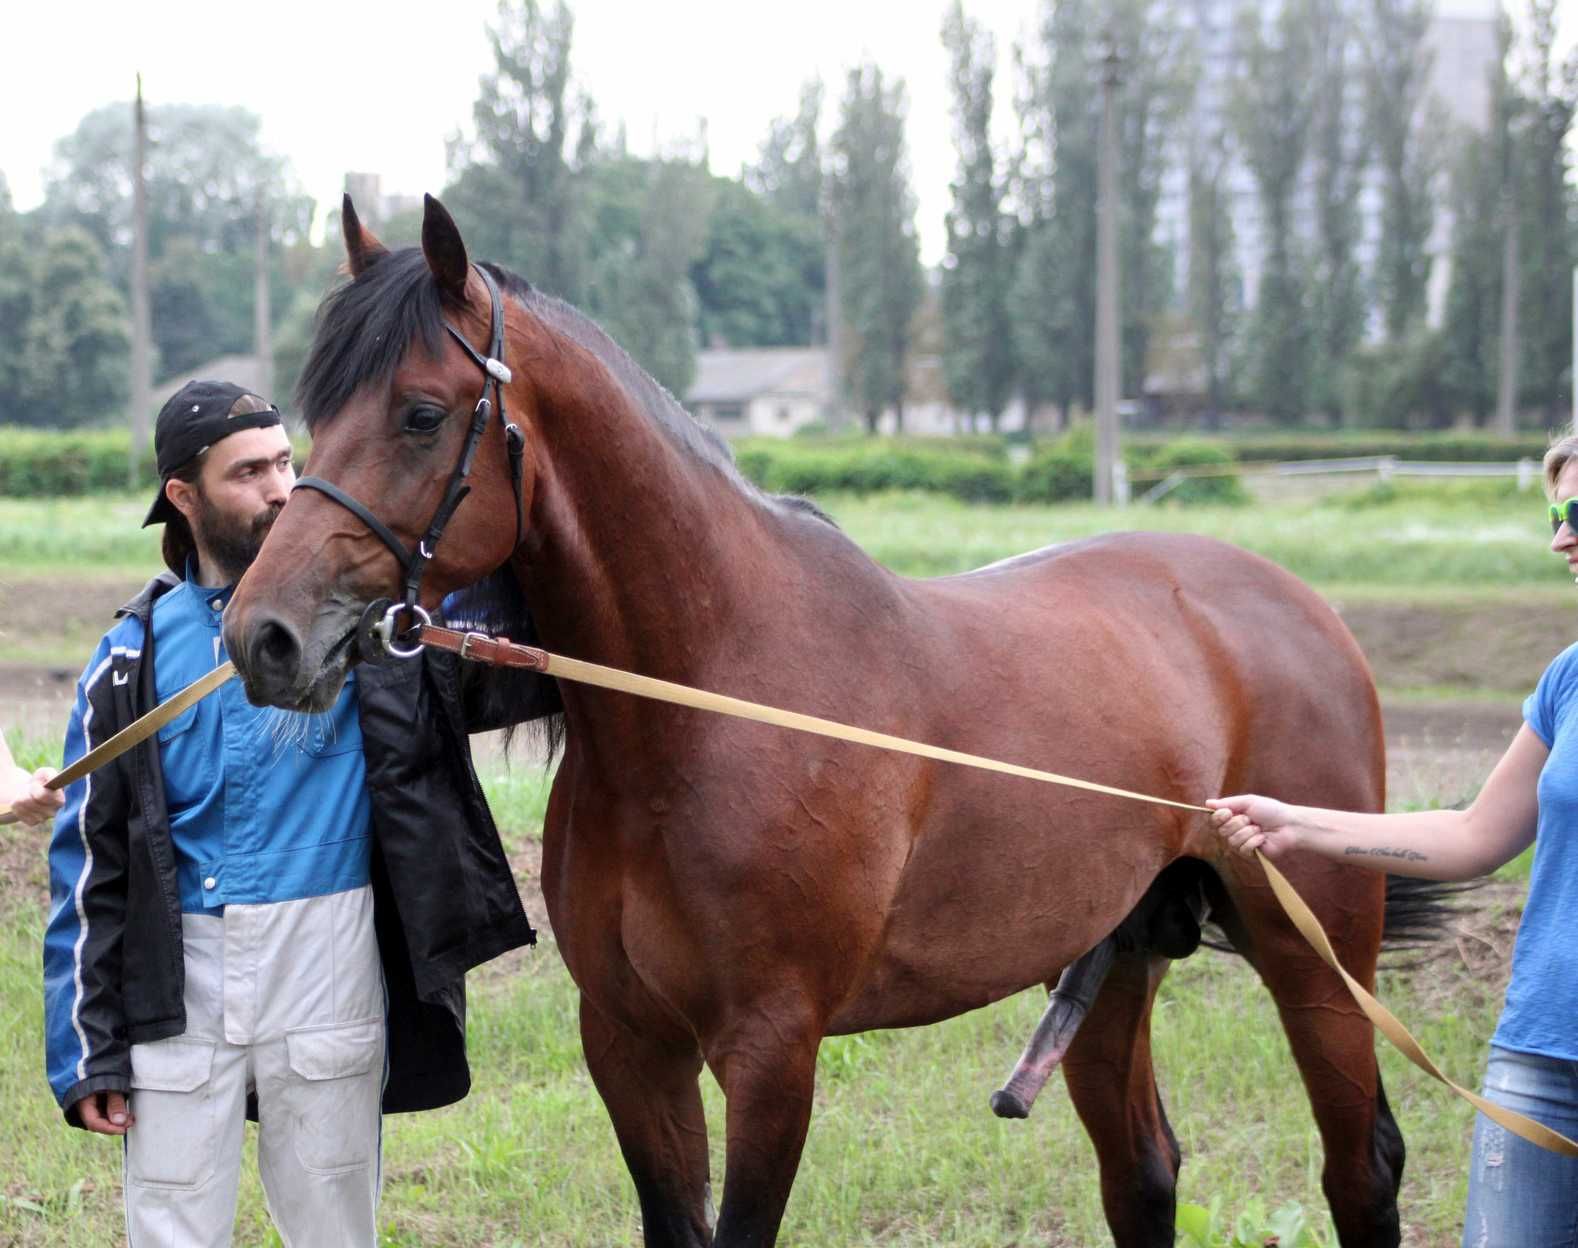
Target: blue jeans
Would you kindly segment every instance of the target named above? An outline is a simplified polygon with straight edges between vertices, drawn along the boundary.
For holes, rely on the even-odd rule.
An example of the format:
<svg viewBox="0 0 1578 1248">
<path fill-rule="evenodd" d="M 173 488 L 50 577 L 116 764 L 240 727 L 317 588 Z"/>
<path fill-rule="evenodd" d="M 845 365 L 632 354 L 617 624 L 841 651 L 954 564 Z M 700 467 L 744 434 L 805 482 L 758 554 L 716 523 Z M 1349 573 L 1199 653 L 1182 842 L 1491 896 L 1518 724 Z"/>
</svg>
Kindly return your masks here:
<svg viewBox="0 0 1578 1248">
<path fill-rule="evenodd" d="M 1578 1159 L 1563 1157 L 1520 1139 L 1480 1114 L 1475 1125 L 1468 1196 L 1462 1242 L 1463 1248 L 1578 1248 Z M 1571 1138 L 1578 1138 L 1578 1063 L 1491 1047 L 1482 1093 L 1488 1100 L 1531 1118 Z"/>
</svg>

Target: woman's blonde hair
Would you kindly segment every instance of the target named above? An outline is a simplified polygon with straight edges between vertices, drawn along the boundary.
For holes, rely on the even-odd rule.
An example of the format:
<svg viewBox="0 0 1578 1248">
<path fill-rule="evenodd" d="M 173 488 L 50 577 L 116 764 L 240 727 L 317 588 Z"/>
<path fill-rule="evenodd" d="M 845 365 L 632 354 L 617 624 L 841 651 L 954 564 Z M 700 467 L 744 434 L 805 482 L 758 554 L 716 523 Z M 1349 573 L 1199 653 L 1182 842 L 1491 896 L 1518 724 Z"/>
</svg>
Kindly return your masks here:
<svg viewBox="0 0 1578 1248">
<path fill-rule="evenodd" d="M 1543 461 L 1544 480 L 1547 494 L 1554 498 L 1555 486 L 1557 479 L 1569 464 L 1578 458 L 1578 435 L 1566 435 L 1554 441 L 1545 454 Z"/>
</svg>

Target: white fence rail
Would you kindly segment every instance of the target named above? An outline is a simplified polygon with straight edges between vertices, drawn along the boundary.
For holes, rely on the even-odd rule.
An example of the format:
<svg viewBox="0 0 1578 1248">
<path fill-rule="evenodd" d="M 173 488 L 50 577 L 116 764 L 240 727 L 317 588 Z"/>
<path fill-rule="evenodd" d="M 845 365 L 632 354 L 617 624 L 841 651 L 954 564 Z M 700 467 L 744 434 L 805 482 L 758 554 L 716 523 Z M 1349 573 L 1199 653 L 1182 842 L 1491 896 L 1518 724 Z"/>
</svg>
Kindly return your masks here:
<svg viewBox="0 0 1578 1248">
<path fill-rule="evenodd" d="M 1182 468 L 1175 470 L 1140 495 L 1137 501 L 1144 503 L 1157 502 L 1190 478 L 1234 476 L 1272 476 L 1287 477 L 1356 474 L 1374 474 L 1381 482 L 1404 476 L 1443 478 L 1481 478 L 1514 477 L 1519 490 L 1528 489 L 1540 481 L 1541 467 L 1539 461 L 1527 458 L 1512 462 L 1410 461 L 1389 455 L 1264 463 L 1252 463 L 1218 467 Z"/>
</svg>

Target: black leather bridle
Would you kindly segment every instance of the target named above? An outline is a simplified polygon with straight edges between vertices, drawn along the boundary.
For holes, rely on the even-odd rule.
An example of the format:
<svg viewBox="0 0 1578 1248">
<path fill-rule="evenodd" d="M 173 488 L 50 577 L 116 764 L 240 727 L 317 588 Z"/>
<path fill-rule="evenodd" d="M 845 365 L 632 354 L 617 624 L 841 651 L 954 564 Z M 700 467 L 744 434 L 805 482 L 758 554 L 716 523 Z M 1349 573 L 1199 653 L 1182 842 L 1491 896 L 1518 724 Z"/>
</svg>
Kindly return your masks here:
<svg viewBox="0 0 1578 1248">
<path fill-rule="evenodd" d="M 494 409 L 498 414 L 506 440 L 515 505 L 516 532 L 515 549 L 521 544 L 523 532 L 522 501 L 525 434 L 506 418 L 503 387 L 512 381 L 511 371 L 503 362 L 504 338 L 504 304 L 496 282 L 483 266 L 473 265 L 489 292 L 491 304 L 491 340 L 487 356 L 481 355 L 447 319 L 443 326 L 485 375 L 482 393 L 476 405 L 467 437 L 440 503 L 424 535 L 414 550 L 408 550 L 396 535 L 365 506 L 335 484 L 313 475 L 299 479 L 293 489 L 314 489 L 349 510 L 391 549 L 405 574 L 401 601 L 395 604 L 384 598 L 373 604 L 368 614 L 383 613 L 373 626 L 365 615 L 359 634 L 374 633 L 388 653 L 401 657 L 412 657 L 421 647 L 401 648 L 395 645 L 397 619 L 403 612 L 413 624 L 427 624 L 431 620 L 418 603 L 422 578 L 449 520 L 470 490 L 468 479 L 475 453 Z"/>
</svg>

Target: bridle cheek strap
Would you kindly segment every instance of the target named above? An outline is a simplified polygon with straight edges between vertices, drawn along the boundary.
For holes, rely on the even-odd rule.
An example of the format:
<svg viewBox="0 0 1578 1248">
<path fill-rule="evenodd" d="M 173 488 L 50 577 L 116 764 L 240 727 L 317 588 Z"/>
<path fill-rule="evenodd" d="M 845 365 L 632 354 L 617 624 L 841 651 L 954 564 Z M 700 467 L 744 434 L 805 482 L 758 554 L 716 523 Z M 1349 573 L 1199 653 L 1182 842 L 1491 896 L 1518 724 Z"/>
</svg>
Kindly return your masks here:
<svg viewBox="0 0 1578 1248">
<path fill-rule="evenodd" d="M 516 532 L 514 549 L 520 546 L 523 536 L 523 483 L 525 436 L 519 427 L 506 419 L 503 388 L 513 377 L 502 361 L 504 342 L 504 303 L 494 278 L 481 265 L 474 266 L 489 292 L 491 307 L 491 340 L 488 356 L 482 356 L 460 332 L 446 321 L 443 326 L 484 374 L 484 383 L 460 455 L 441 500 L 425 532 L 414 550 L 408 549 L 392 530 L 356 499 L 331 482 L 312 476 L 300 478 L 293 488 L 315 490 L 344 507 L 364 523 L 394 554 L 404 574 L 400 609 L 409 613 L 417 607 L 422 578 L 448 522 L 470 491 L 468 480 L 479 444 L 495 409 L 503 426 L 515 506 Z"/>
</svg>

